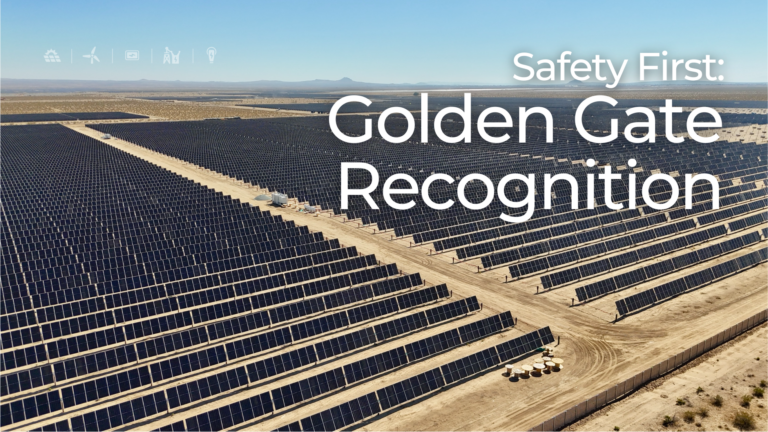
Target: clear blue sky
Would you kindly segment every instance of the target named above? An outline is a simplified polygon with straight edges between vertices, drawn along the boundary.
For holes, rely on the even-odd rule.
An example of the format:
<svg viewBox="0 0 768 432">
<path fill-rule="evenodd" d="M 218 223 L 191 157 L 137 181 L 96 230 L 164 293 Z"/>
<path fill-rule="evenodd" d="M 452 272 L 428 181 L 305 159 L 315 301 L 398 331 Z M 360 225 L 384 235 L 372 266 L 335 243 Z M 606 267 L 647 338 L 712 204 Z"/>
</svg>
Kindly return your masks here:
<svg viewBox="0 0 768 432">
<path fill-rule="evenodd" d="M 522 1 L 258 1 L 202 0 L 60 1 L 6 0 L 2 2 L 0 25 L 0 75 L 4 78 L 219 81 L 339 79 L 346 76 L 358 81 L 385 83 L 442 82 L 447 83 L 516 84 L 512 59 L 517 52 L 533 52 L 535 59 L 556 58 L 563 49 L 573 51 L 575 57 L 591 58 L 597 53 L 618 63 L 628 58 L 627 81 L 636 80 L 639 52 L 668 50 L 672 58 L 703 58 L 704 53 L 726 61 L 720 70 L 728 82 L 768 82 L 768 2 L 762 0 L 736 1 L 542 2 Z M 162 53 L 166 46 L 181 54 L 179 65 L 162 65 Z M 49 48 L 57 51 L 63 63 L 47 64 L 42 57 Z M 83 57 L 95 46 L 100 63 L 92 65 Z M 129 62 L 123 57 L 126 50 L 139 50 L 140 61 Z M 204 52 L 212 45 L 218 52 L 211 65 Z"/>
</svg>

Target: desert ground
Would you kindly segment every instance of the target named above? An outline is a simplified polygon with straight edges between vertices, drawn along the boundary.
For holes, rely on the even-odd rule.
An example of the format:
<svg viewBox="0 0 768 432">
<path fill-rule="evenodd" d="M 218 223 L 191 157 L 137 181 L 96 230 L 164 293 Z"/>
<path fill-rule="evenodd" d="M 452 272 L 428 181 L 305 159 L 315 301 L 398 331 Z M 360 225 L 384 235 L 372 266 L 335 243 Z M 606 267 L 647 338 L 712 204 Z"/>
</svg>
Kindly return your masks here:
<svg viewBox="0 0 768 432">
<path fill-rule="evenodd" d="M 768 380 L 768 363 L 766 343 L 768 336 L 768 326 L 764 324 L 703 355 L 681 368 L 647 385 L 633 394 L 613 404 L 570 426 L 566 430 L 579 431 L 614 430 L 615 426 L 624 431 L 644 430 L 649 431 L 678 430 L 694 431 L 715 430 L 738 430 L 733 423 L 735 414 L 746 412 L 751 414 L 755 422 L 754 430 L 768 430 L 768 413 L 765 397 L 752 396 L 756 389 L 765 387 Z M 673 424 L 665 427 L 663 423 L 665 415 L 675 420 Z M 742 406 L 744 395 L 753 398 L 746 406 Z M 717 406 L 715 400 L 719 395 L 722 399 L 722 406 Z"/>
<path fill-rule="evenodd" d="M 97 94 L 78 95 L 65 96 L 7 96 L 0 104 L 0 115 L 5 114 L 65 112 L 125 112 L 150 116 L 151 120 L 171 121 L 190 120 L 201 120 L 207 118 L 236 117 L 247 118 L 282 117 L 296 115 L 282 111 L 236 107 L 234 102 L 211 102 L 205 103 L 181 101 L 174 102 L 173 97 L 191 96 L 187 94 L 169 96 L 169 100 L 146 100 Z M 257 101 L 250 99 L 244 99 L 245 103 L 285 103 L 283 102 L 272 102 L 272 99 L 261 99 Z"/>
</svg>

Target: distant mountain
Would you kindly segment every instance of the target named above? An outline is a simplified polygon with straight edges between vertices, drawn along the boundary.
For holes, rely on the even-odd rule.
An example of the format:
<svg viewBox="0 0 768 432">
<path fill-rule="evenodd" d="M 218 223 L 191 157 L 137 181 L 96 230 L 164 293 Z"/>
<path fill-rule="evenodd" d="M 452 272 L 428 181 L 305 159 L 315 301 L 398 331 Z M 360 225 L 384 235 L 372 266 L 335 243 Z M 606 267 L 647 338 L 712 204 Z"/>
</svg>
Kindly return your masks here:
<svg viewBox="0 0 768 432">
<path fill-rule="evenodd" d="M 92 80 L 49 80 L 1 78 L 0 83 L 3 93 L 34 92 L 71 92 L 94 91 L 168 91 L 191 92 L 225 90 L 230 91 L 316 91 L 326 92 L 333 91 L 372 90 L 418 90 L 440 88 L 453 88 L 455 85 L 417 83 L 387 84 L 359 82 L 346 77 L 338 80 L 329 80 L 317 79 L 309 81 L 291 82 L 272 80 L 264 80 L 245 82 L 222 82 L 218 81 L 198 82 L 140 80 L 130 81 Z M 489 86 L 492 87 L 505 88 L 510 86 Z"/>
<path fill-rule="evenodd" d="M 317 79 L 308 81 L 290 82 L 275 80 L 266 80 L 239 82 L 207 81 L 209 82 L 141 80 L 127 81 L 97 80 L 57 80 L 0 78 L 0 86 L 4 94 L 11 93 L 108 92 L 205 92 L 216 91 L 239 92 L 266 92 L 270 93 L 291 92 L 342 92 L 387 90 L 422 91 L 441 89 L 526 89 L 564 87 L 604 87 L 605 83 L 590 81 L 586 82 L 572 81 L 568 83 L 543 84 L 521 84 L 501 85 L 449 83 L 373 83 L 359 82 L 346 77 L 338 80 L 329 80 Z M 656 81 L 658 82 L 622 83 L 620 89 L 628 89 L 668 87 L 682 87 L 689 88 L 699 86 L 703 88 L 734 86 L 765 86 L 765 83 L 730 83 L 720 82 Z"/>
</svg>

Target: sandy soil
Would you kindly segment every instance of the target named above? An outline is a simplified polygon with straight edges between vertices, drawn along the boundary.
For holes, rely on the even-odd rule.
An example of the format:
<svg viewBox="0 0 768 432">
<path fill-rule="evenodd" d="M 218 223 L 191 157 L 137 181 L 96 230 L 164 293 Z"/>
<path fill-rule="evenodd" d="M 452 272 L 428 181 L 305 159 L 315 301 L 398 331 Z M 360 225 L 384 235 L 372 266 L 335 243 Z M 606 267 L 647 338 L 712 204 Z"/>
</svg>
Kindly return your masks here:
<svg viewBox="0 0 768 432">
<path fill-rule="evenodd" d="M 566 367 L 561 372 L 513 383 L 501 376 L 501 367 L 464 383 L 433 394 L 416 404 L 407 405 L 356 427 L 371 430 L 525 430 L 585 399 L 765 309 L 768 299 L 765 276 L 768 265 L 763 264 L 701 290 L 677 298 L 614 324 L 577 308 L 571 308 L 558 297 L 542 295 L 536 296 L 533 288 L 501 283 L 491 274 L 470 272 L 428 254 L 427 250 L 409 247 L 398 241 L 390 241 L 390 233 L 373 234 L 371 228 L 357 228 L 357 224 L 326 213 L 311 215 L 297 212 L 297 208 L 275 208 L 253 200 L 262 190 L 170 157 L 115 139 L 104 142 L 240 200 L 262 206 L 332 238 L 338 238 L 342 244 L 357 246 L 359 251 L 366 254 L 373 253 L 383 262 L 396 262 L 399 268 L 409 273 L 419 272 L 430 284 L 446 282 L 455 294 L 463 297 L 476 295 L 485 306 L 483 313 L 489 314 L 509 310 L 520 320 L 514 332 L 503 334 L 504 341 L 522 332 L 549 325 L 556 336 L 563 337 L 557 354 L 565 360 Z M 241 428 L 245 430 L 268 430 L 299 419 L 446 362 L 455 357 L 466 355 L 501 339 L 495 336 L 488 340 L 417 364 L 321 399 Z M 154 420 L 138 429 L 150 429 L 189 417 L 197 408 Z M 694 301 L 704 292 L 709 296 L 721 296 L 722 301 L 700 301 L 683 316 L 679 310 Z M 206 403 L 204 410 L 245 397 L 244 392 Z M 98 139 L 100 133 L 80 125 L 71 125 L 73 129 Z"/>
<path fill-rule="evenodd" d="M 566 428 L 570 431 L 609 431 L 618 426 L 621 431 L 694 430 L 738 430 L 733 424 L 733 417 L 738 412 L 748 411 L 755 419 L 755 430 L 768 430 L 768 414 L 765 397 L 753 399 L 747 408 L 740 405 L 742 396 L 751 395 L 755 388 L 768 379 L 768 363 L 766 343 L 768 336 L 768 327 L 764 324 L 707 353 L 680 369 L 647 385 L 631 395 Z M 676 420 L 674 425 L 665 427 L 661 424 L 665 416 L 670 416 Z M 721 407 L 713 406 L 712 399 L 718 395 L 724 399 Z M 689 410 L 697 413 L 692 421 L 686 421 L 683 414 Z M 703 409 L 707 411 L 705 418 L 699 411 Z"/>
<path fill-rule="evenodd" d="M 708 137 L 717 134 L 722 139 L 724 139 L 730 142 L 743 142 L 748 143 L 753 142 L 757 144 L 764 144 L 768 143 L 768 124 L 758 125 L 754 124 L 735 127 L 714 129 L 703 131 L 698 134 L 703 137 Z M 687 138 L 689 134 L 685 133 L 679 135 Z"/>
</svg>

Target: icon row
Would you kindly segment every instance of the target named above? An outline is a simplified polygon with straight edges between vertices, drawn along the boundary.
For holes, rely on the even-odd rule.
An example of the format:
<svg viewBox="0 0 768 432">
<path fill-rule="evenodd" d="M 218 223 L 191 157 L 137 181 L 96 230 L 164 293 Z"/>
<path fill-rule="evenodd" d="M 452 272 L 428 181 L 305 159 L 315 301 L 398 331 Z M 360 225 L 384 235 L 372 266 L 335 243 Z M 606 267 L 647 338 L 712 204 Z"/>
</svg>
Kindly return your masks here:
<svg viewBox="0 0 768 432">
<path fill-rule="evenodd" d="M 170 48 L 166 47 L 165 48 L 162 61 L 163 64 L 179 64 L 180 62 L 181 51 L 180 50 L 174 53 Z M 45 62 L 50 63 L 61 63 L 61 59 L 58 53 L 54 49 L 50 49 L 45 52 L 44 57 Z M 139 61 L 140 57 L 140 50 L 125 50 L 124 57 L 126 61 Z M 101 63 L 96 53 L 96 47 L 93 47 L 89 54 L 84 54 L 83 57 L 90 60 L 90 64 L 94 64 L 94 62 Z M 214 63 L 214 59 L 217 52 L 216 47 L 210 47 L 205 51 L 211 65 Z M 194 50 L 192 56 L 194 63 Z"/>
</svg>

